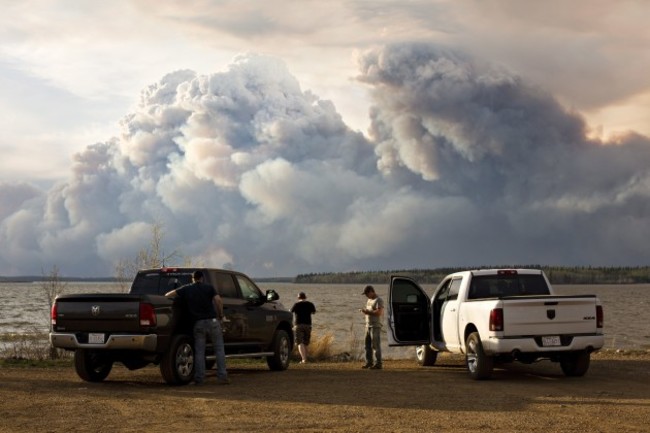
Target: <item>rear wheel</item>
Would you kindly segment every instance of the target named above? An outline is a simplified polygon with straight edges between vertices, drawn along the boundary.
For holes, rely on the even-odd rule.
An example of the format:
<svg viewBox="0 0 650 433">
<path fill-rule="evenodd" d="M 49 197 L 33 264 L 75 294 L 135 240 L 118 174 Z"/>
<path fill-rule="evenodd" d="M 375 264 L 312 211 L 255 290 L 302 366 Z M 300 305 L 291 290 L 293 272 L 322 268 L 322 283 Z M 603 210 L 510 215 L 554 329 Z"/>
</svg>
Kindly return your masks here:
<svg viewBox="0 0 650 433">
<path fill-rule="evenodd" d="M 588 370 L 590 363 L 590 353 L 586 351 L 582 351 L 578 352 L 573 352 L 563 355 L 560 360 L 561 369 L 566 376 L 579 377 L 584 375 Z"/>
<path fill-rule="evenodd" d="M 194 351 L 192 346 L 190 337 L 183 335 L 178 335 L 173 338 L 168 351 L 163 356 L 160 365 L 160 370 L 164 380 L 171 385 L 181 385 L 189 383 L 193 379 L 194 365 Z"/>
<path fill-rule="evenodd" d="M 490 377 L 493 369 L 494 361 L 492 357 L 486 355 L 483 349 L 478 332 L 473 332 L 467 337 L 466 344 L 466 363 L 471 378 L 477 380 L 486 379 Z"/>
<path fill-rule="evenodd" d="M 101 382 L 108 376 L 112 368 L 113 363 L 112 359 L 104 354 L 100 351 L 83 349 L 76 349 L 74 357 L 75 370 L 79 377 L 84 380 L 90 382 Z"/>
<path fill-rule="evenodd" d="M 274 371 L 282 371 L 288 368 L 290 361 L 291 344 L 287 332 L 283 330 L 277 330 L 274 336 L 272 345 L 273 355 L 267 357 L 267 363 L 270 369 Z"/>
<path fill-rule="evenodd" d="M 438 352 L 434 350 L 433 351 L 429 345 L 416 346 L 415 352 L 418 364 L 422 366 L 434 366 L 437 359 Z"/>
</svg>

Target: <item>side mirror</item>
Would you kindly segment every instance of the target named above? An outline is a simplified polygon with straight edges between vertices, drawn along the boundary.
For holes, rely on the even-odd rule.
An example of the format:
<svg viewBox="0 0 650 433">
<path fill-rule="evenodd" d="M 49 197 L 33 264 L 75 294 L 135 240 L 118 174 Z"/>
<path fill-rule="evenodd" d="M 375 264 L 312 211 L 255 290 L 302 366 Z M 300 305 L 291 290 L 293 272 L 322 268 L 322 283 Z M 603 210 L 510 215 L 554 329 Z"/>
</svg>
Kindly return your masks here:
<svg viewBox="0 0 650 433">
<path fill-rule="evenodd" d="M 277 292 L 274 291 L 276 290 L 267 290 L 266 293 L 266 300 L 267 302 L 274 301 L 279 299 L 279 296 Z"/>
</svg>

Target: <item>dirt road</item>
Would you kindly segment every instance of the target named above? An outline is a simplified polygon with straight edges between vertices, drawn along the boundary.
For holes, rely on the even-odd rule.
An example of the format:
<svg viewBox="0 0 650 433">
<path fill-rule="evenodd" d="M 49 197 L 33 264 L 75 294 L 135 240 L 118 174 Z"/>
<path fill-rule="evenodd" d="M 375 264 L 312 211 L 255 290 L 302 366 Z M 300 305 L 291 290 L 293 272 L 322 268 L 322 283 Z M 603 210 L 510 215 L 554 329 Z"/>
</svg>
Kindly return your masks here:
<svg viewBox="0 0 650 433">
<path fill-rule="evenodd" d="M 101 432 L 189 432 L 193 431 L 302 432 L 340 431 L 361 432 L 459 431 L 605 432 L 650 432 L 650 353 L 618 354 L 609 352 L 593 355 L 591 369 L 584 378 L 567 378 L 562 375 L 559 365 L 545 362 L 529 366 L 515 364 L 496 370 L 492 380 L 476 382 L 469 379 L 460 358 L 440 356 L 437 367 L 423 368 L 408 360 L 386 361 L 383 371 L 360 370 L 360 363 L 316 363 L 291 366 L 287 372 L 269 372 L 263 364 L 232 364 L 229 368 L 232 385 L 216 386 L 213 371 L 204 387 L 168 387 L 162 380 L 156 367 L 131 372 L 117 365 L 105 383 L 96 384 L 81 382 L 71 367 L 41 368 L 0 368 L 0 432 L 84 431 Z"/>
</svg>

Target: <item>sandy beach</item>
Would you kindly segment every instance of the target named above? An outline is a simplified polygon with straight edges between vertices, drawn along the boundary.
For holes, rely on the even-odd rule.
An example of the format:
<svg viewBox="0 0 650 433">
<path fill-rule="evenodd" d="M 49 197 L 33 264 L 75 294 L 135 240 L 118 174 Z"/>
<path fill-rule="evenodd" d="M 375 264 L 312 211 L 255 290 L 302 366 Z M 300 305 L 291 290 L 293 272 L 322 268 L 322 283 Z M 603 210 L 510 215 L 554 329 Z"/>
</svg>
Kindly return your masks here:
<svg viewBox="0 0 650 433">
<path fill-rule="evenodd" d="M 383 371 L 360 370 L 360 363 L 329 363 L 293 364 L 286 372 L 269 372 L 263 363 L 233 363 L 229 368 L 232 384 L 217 387 L 213 371 L 204 387 L 169 387 L 162 380 L 156 366 L 130 372 L 118 364 L 104 383 L 95 384 L 82 382 L 71 367 L 38 368 L 0 367 L 0 432 L 82 431 L 106 432 L 177 431 L 240 431 L 271 432 L 294 431 L 312 432 L 329 431 L 367 432 L 402 431 L 425 431 L 644 432 L 650 431 L 650 351 L 617 353 L 612 351 L 593 355 L 590 370 L 584 378 L 564 378 L 558 365 L 546 361 L 528 366 L 516 363 L 497 369 L 491 380 L 478 382 L 468 379 L 461 357 L 441 356 L 436 367 L 419 367 L 414 360 L 387 360 Z"/>
</svg>

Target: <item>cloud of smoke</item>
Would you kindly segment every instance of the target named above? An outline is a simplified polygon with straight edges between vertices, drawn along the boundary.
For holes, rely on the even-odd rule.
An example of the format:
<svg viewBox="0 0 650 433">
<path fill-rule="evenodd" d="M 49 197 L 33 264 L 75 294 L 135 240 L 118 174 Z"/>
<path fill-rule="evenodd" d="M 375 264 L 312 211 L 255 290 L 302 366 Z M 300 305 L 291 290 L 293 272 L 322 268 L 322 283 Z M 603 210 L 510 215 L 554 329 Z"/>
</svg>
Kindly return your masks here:
<svg viewBox="0 0 650 433">
<path fill-rule="evenodd" d="M 45 193 L 25 184 L 0 184 L 0 274 L 32 274 L 56 264 L 65 274 L 86 276 L 111 275 L 114 262 L 132 257 L 149 242 L 151 224 L 162 223 L 166 251 L 180 251 L 198 263 L 213 266 L 228 265 L 256 276 L 357 269 L 384 269 L 514 263 L 571 264 L 646 264 L 650 256 L 642 242 L 650 230 L 648 215 L 650 139 L 633 133 L 608 144 L 586 138 L 586 124 L 579 114 L 568 111 L 549 95 L 504 69 L 448 49 L 424 44 L 399 44 L 367 52 L 360 59 L 360 81 L 370 87 L 373 101 L 369 139 L 348 128 L 332 103 L 303 90 L 280 60 L 254 55 L 241 56 L 225 71 L 203 76 L 190 71 L 175 71 L 143 91 L 138 107 L 123 118 L 121 135 L 89 146 L 76 156 L 69 178 Z"/>
</svg>

